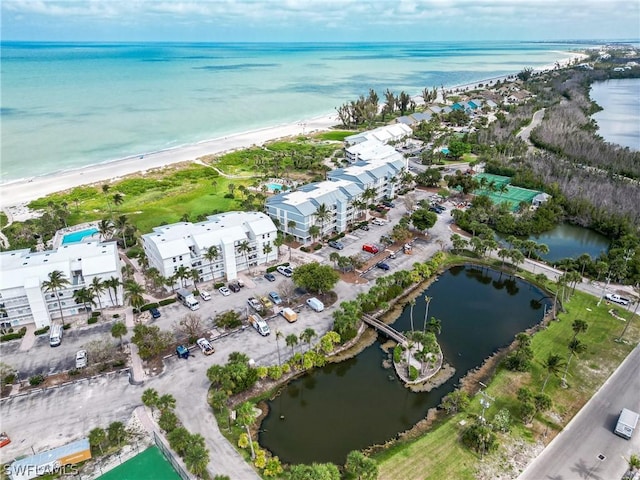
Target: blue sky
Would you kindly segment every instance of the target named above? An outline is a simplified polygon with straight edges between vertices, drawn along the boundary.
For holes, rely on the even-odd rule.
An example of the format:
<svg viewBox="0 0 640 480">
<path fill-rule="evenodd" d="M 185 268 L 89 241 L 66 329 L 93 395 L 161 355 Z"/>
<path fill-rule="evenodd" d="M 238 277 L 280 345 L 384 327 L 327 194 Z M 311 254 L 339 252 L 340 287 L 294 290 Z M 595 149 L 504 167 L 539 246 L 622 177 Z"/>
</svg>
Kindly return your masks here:
<svg viewBox="0 0 640 480">
<path fill-rule="evenodd" d="M 221 42 L 304 41 L 400 41 L 475 40 L 640 39 L 640 1 L 598 0 L 189 0 L 1 0 L 1 40 L 68 41 L 183 41 Z"/>
</svg>

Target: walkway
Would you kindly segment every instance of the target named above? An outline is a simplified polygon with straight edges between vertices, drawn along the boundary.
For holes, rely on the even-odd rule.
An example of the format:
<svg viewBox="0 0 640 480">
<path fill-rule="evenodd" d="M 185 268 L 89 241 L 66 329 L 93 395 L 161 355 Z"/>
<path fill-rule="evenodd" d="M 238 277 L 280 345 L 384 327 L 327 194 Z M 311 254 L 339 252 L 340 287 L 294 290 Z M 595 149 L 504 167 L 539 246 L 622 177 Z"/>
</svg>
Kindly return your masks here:
<svg viewBox="0 0 640 480">
<path fill-rule="evenodd" d="M 396 330 L 392 327 L 380 321 L 373 317 L 366 314 L 362 314 L 362 320 L 366 323 L 371 326 L 375 329 L 382 332 L 390 338 L 391 338 L 404 347 L 408 346 L 407 345 L 407 338 L 401 333 Z"/>
</svg>

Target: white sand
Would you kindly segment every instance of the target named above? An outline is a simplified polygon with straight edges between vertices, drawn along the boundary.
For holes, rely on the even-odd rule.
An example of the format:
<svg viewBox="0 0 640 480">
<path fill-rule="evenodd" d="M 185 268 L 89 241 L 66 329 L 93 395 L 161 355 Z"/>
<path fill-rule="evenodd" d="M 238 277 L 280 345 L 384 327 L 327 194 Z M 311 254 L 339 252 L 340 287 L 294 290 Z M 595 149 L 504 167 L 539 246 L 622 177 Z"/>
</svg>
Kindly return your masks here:
<svg viewBox="0 0 640 480">
<path fill-rule="evenodd" d="M 49 194 L 66 190 L 77 186 L 105 182 L 138 172 L 170 165 L 176 163 L 195 160 L 205 155 L 218 154 L 262 144 L 272 140 L 308 133 L 326 130 L 339 123 L 336 115 L 332 114 L 294 123 L 281 125 L 237 134 L 144 155 L 131 157 L 111 162 L 95 165 L 2 185 L 0 192 L 0 208 L 21 205 Z"/>
</svg>

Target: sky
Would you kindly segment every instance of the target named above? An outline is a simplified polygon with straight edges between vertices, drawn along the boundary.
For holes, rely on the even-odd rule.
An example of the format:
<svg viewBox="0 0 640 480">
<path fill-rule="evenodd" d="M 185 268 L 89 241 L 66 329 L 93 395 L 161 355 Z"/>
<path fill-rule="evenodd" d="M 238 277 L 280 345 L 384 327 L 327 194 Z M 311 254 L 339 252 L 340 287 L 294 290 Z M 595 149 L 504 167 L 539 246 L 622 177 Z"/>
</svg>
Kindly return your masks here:
<svg viewBox="0 0 640 480">
<path fill-rule="evenodd" d="M 324 42 L 494 40 L 640 40 L 640 0 L 305 0 L 1 0 L 1 40 L 44 41 L 146 41 L 197 42 Z"/>
</svg>

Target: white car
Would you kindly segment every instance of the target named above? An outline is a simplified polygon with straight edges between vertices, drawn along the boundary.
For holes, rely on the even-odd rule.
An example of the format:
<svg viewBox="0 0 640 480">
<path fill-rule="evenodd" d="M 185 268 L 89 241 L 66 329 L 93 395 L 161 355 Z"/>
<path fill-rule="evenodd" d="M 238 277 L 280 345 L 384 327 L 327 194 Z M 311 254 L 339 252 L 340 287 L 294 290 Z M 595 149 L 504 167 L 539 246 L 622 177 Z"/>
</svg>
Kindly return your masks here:
<svg viewBox="0 0 640 480">
<path fill-rule="evenodd" d="M 209 292 L 202 290 L 200 292 L 200 296 L 203 300 L 207 301 L 211 300 L 211 296 Z"/>
<path fill-rule="evenodd" d="M 228 287 L 223 286 L 218 289 L 220 293 L 224 296 L 228 296 L 232 293 L 231 292 Z"/>
<path fill-rule="evenodd" d="M 210 355 L 214 353 L 215 351 L 213 347 L 209 341 L 204 338 L 200 338 L 197 340 L 197 344 L 201 350 L 205 355 Z"/>
<path fill-rule="evenodd" d="M 291 277 L 293 274 L 293 270 L 290 268 L 286 266 L 281 266 L 278 266 L 276 270 L 281 274 L 285 276 L 286 277 Z"/>
<path fill-rule="evenodd" d="M 81 350 L 76 353 L 75 366 L 76 364 L 76 369 L 78 369 L 83 368 L 87 366 L 87 354 L 86 350 Z"/>
</svg>

